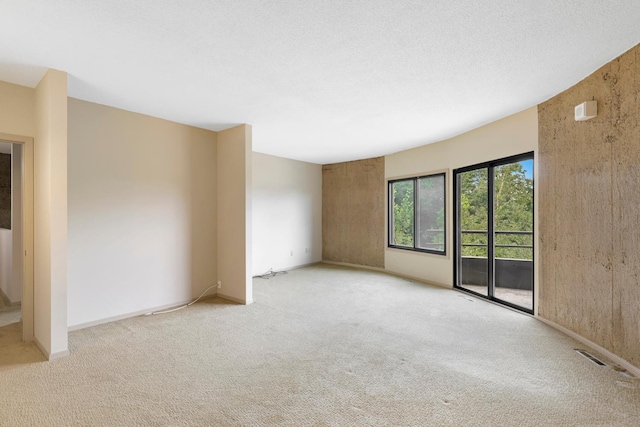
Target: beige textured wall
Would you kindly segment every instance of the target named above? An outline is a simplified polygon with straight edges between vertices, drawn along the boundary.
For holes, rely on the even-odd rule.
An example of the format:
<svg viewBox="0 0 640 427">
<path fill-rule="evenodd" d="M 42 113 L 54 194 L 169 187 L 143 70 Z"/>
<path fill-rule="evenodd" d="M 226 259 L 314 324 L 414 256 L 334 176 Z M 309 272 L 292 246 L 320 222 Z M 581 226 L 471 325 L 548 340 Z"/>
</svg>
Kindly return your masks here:
<svg viewBox="0 0 640 427">
<path fill-rule="evenodd" d="M 384 268 L 385 220 L 385 184 L 384 157 L 336 164 L 324 165 L 322 177 L 322 244 L 323 260 L 375 267 Z"/>
<path fill-rule="evenodd" d="M 640 366 L 640 208 L 640 44 L 573 87 L 539 106 L 540 276 L 539 315 L 571 330 L 622 357 L 636 366 Z M 585 122 L 574 122 L 574 106 L 591 99 L 598 100 L 598 117 Z"/>
</svg>

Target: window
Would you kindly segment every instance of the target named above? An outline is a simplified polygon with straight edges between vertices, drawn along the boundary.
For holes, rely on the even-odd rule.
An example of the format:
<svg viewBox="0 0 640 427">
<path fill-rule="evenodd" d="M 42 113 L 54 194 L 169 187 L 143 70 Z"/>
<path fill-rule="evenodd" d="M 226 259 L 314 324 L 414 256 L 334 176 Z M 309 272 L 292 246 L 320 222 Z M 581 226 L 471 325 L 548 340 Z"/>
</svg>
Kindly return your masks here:
<svg viewBox="0 0 640 427">
<path fill-rule="evenodd" d="M 445 173 L 425 176 L 389 181 L 389 247 L 426 252 L 444 255 L 446 251 L 445 214 Z"/>
</svg>

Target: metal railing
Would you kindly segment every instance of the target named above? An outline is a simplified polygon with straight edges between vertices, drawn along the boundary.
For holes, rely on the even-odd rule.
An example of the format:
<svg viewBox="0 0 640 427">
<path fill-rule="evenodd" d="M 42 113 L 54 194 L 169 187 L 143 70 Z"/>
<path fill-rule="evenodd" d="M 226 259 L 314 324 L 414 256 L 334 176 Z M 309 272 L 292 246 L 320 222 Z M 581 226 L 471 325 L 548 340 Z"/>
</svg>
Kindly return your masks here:
<svg viewBox="0 0 640 427">
<path fill-rule="evenodd" d="M 494 231 L 496 236 L 501 235 L 525 236 L 522 240 L 528 239 L 532 244 L 515 244 L 507 243 L 503 244 L 494 242 L 494 262 L 495 286 L 501 288 L 507 288 L 525 290 L 533 290 L 533 231 L 501 231 Z M 478 248 L 486 248 L 486 254 L 484 250 L 474 250 L 479 255 L 465 255 L 463 250 L 460 262 L 460 268 L 461 280 L 468 285 L 488 286 L 488 251 L 489 247 L 488 241 L 484 243 L 460 243 L 461 247 Z M 460 234 L 482 235 L 488 237 L 488 230 L 462 230 Z"/>
<path fill-rule="evenodd" d="M 527 235 L 532 236 L 534 231 L 493 231 L 497 235 Z M 494 244 L 494 247 L 499 248 L 514 248 L 529 249 L 533 249 L 533 245 L 514 245 Z M 487 235 L 489 231 L 483 230 L 462 230 L 460 234 L 482 234 Z M 489 243 L 483 244 L 461 243 L 461 247 L 487 247 Z"/>
<path fill-rule="evenodd" d="M 501 253 L 503 254 L 510 249 L 527 251 L 526 254 L 530 254 L 532 256 L 525 255 L 524 258 L 531 260 L 533 257 L 533 240 L 530 244 L 499 243 L 495 242 L 493 247 L 497 250 L 502 250 Z M 496 236 L 500 235 L 533 236 L 533 231 L 494 231 Z M 466 248 L 488 248 L 488 243 L 468 243 L 460 242 L 461 249 Z M 486 236 L 488 232 L 485 230 L 462 230 L 460 235 L 469 234 L 480 234 Z M 502 256 L 505 258 L 522 259 L 522 257 L 510 256 Z M 524 253 L 520 252 L 520 256 Z"/>
</svg>

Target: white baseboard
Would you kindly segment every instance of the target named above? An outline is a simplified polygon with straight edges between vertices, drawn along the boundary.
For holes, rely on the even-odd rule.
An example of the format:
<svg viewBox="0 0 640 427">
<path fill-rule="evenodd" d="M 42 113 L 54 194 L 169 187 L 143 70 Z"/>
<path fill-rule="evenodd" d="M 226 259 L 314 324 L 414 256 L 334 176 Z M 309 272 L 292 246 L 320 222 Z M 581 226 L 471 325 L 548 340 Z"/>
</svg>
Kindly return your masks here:
<svg viewBox="0 0 640 427">
<path fill-rule="evenodd" d="M 438 287 L 449 289 L 453 289 L 453 286 L 444 284 L 438 282 L 428 281 L 424 279 L 391 271 L 389 270 L 384 270 L 385 273 L 398 277 L 425 284 L 433 286 Z"/>
<path fill-rule="evenodd" d="M 43 346 L 35 336 L 33 341 L 48 361 L 52 361 L 71 355 L 69 349 L 51 353 L 44 345 Z"/>
<path fill-rule="evenodd" d="M 452 286 L 430 281 L 425 280 L 421 278 L 416 277 L 399 273 L 393 271 L 378 267 L 367 266 L 347 263 L 338 262 L 330 261 L 323 260 L 322 263 L 332 265 L 342 266 L 385 273 L 393 276 L 409 280 L 428 285 L 450 289 L 452 289 Z"/>
<path fill-rule="evenodd" d="M 317 261 L 309 263 L 294 266 L 285 268 L 280 271 L 289 271 L 303 268 L 315 265 L 320 264 L 323 262 L 321 261 Z"/>
<path fill-rule="evenodd" d="M 33 342 L 35 343 L 38 348 L 47 359 L 48 361 L 48 357 L 50 353 L 48 349 L 40 343 L 36 336 L 33 337 Z"/>
<path fill-rule="evenodd" d="M 537 319 L 546 324 L 578 341 L 607 358 L 619 366 L 625 369 L 636 377 L 640 379 L 640 369 L 629 362 L 616 355 L 610 351 L 572 331 L 554 322 L 539 316 L 536 316 Z"/>
<path fill-rule="evenodd" d="M 233 302 L 244 305 L 248 305 L 254 302 L 252 299 L 246 300 L 230 296 L 223 294 L 219 293 L 218 292 L 217 297 Z"/>
<path fill-rule="evenodd" d="M 181 302 L 149 308 L 106 318 L 88 322 L 74 325 L 68 327 L 68 331 L 70 332 L 107 323 L 152 313 L 158 311 L 162 311 L 176 308 L 194 301 L 194 298 L 188 300 Z M 200 301 L 221 295 L 214 293 L 203 296 Z"/>
<path fill-rule="evenodd" d="M 384 268 L 368 266 L 348 263 L 331 261 L 324 260 L 320 262 L 324 264 L 325 264 L 341 266 L 359 269 L 375 271 L 380 272 L 387 272 Z"/>
<path fill-rule="evenodd" d="M 54 352 L 56 353 L 51 353 L 48 358 L 49 361 L 52 361 L 69 356 L 70 355 L 70 351 L 68 350 L 63 350 L 65 351 Z"/>
<path fill-rule="evenodd" d="M 288 267 L 278 268 L 273 268 L 270 270 L 274 272 L 289 271 L 294 270 L 310 266 L 316 265 L 322 263 L 322 261 L 314 261 L 316 262 L 307 263 Z M 264 274 L 266 274 L 266 272 L 256 274 L 251 277 L 255 278 Z"/>
</svg>

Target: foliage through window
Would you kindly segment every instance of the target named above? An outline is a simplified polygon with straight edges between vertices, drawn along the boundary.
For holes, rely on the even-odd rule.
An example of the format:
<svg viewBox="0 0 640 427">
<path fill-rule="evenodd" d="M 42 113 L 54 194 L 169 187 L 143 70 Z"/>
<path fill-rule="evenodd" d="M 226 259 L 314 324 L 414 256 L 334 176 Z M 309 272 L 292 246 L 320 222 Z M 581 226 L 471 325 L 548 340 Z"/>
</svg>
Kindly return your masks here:
<svg viewBox="0 0 640 427">
<path fill-rule="evenodd" d="M 445 254 L 446 249 L 445 240 L 445 173 L 399 180 L 389 181 L 389 247 L 399 248 L 441 254 Z"/>
<path fill-rule="evenodd" d="M 528 160 L 501 165 L 494 168 L 494 197 L 495 258 L 533 260 L 533 175 L 533 160 Z M 457 174 L 460 187 L 459 200 L 462 236 L 462 256 L 473 257 L 487 257 L 488 203 L 488 193 L 487 168 L 480 168 Z"/>
</svg>

